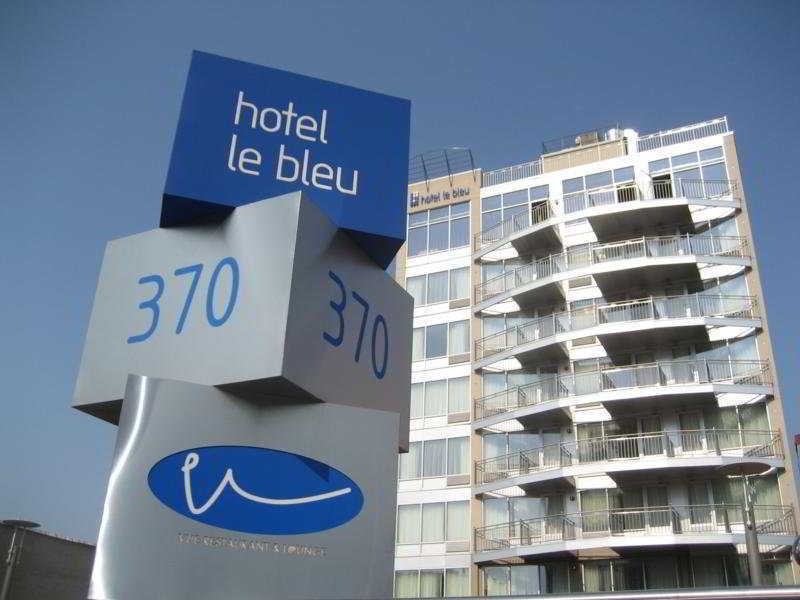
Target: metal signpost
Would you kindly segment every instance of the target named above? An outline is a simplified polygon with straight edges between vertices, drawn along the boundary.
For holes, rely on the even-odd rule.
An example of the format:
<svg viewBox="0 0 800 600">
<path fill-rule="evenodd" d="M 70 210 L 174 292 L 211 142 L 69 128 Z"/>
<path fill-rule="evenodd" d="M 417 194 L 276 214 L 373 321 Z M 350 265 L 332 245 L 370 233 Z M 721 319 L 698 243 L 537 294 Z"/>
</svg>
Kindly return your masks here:
<svg viewBox="0 0 800 600">
<path fill-rule="evenodd" d="M 408 101 L 202 53 L 193 55 L 162 206 L 161 228 L 109 242 L 101 270 L 74 397 L 75 408 L 120 425 L 89 592 L 90 599 L 179 598 L 362 598 L 391 596 L 397 452 L 408 449 L 412 298 L 383 270 L 404 240 L 409 118 Z"/>
</svg>

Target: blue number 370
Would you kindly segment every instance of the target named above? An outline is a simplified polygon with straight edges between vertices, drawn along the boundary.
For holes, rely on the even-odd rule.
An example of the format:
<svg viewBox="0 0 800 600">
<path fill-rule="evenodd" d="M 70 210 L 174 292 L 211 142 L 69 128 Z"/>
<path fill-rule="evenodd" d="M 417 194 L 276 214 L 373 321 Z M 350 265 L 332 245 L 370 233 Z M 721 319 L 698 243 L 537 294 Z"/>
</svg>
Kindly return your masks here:
<svg viewBox="0 0 800 600">
<path fill-rule="evenodd" d="M 389 352 L 389 335 L 386 320 L 382 314 L 378 314 L 373 321 L 371 339 L 371 353 L 373 373 L 377 379 L 381 379 L 385 376 Z M 322 336 L 324 340 L 334 347 L 339 347 L 343 342 L 345 335 L 345 310 L 348 297 L 344 282 L 335 272 L 329 271 L 328 275 L 338 288 L 340 297 L 338 301 L 329 300 L 329 306 L 336 314 L 338 322 L 338 329 L 335 336 L 324 330 Z M 354 360 L 357 364 L 360 360 L 365 330 L 367 325 L 370 308 L 368 301 L 355 291 L 351 291 L 352 297 L 363 309 L 361 322 L 354 355 Z M 382 359 L 378 360 L 377 338 L 380 330 L 382 330 Z"/>
<path fill-rule="evenodd" d="M 223 258 L 216 266 L 210 280 L 206 296 L 206 318 L 210 326 L 218 327 L 224 324 L 230 317 L 234 309 L 238 295 L 239 281 L 239 267 L 237 261 L 232 257 Z M 141 285 L 155 285 L 152 297 L 142 302 L 137 306 L 142 310 L 149 310 L 151 314 L 151 321 L 147 330 L 140 334 L 127 337 L 127 344 L 142 342 L 151 337 L 158 327 L 160 316 L 160 309 L 159 302 L 165 290 L 166 285 L 163 277 L 158 274 L 153 274 L 142 277 L 137 282 Z M 178 317 L 175 334 L 179 335 L 183 330 L 203 268 L 203 264 L 196 264 L 179 268 L 174 271 L 175 277 L 191 274 L 192 278 L 181 313 Z M 214 304 L 214 298 L 216 286 L 223 269 L 226 265 L 229 269 L 231 278 L 230 294 L 222 315 L 218 317 Z"/>
</svg>

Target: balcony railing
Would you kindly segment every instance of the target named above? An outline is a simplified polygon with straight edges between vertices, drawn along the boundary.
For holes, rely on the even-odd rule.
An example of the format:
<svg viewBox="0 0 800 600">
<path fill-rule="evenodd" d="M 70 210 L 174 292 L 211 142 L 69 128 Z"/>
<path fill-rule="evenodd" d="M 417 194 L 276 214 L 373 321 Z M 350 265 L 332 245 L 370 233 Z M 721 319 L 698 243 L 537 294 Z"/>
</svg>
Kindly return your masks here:
<svg viewBox="0 0 800 600">
<path fill-rule="evenodd" d="M 743 533 L 743 507 L 738 504 L 710 504 L 700 505 L 624 508 L 555 515 L 494 525 L 474 529 L 476 551 L 489 551 L 531 546 L 545 543 L 615 537 L 694 535 Z M 756 525 L 760 534 L 794 536 L 797 531 L 792 506 L 765 506 L 755 505 Z M 599 543 L 607 544 L 605 539 Z"/>
<path fill-rule="evenodd" d="M 536 341 L 543 340 L 561 334 L 582 331 L 601 325 L 613 323 L 625 323 L 648 320 L 682 319 L 703 317 L 758 318 L 757 299 L 752 296 L 728 296 L 698 293 L 678 296 L 653 297 L 594 306 L 548 315 L 485 337 L 475 341 L 475 359 L 477 360 Z"/>
<path fill-rule="evenodd" d="M 475 462 L 475 480 L 477 484 L 482 484 L 579 465 L 625 460 L 635 460 L 660 456 L 669 457 L 736 456 L 746 458 L 781 458 L 783 454 L 780 433 L 776 431 L 741 429 L 701 429 L 693 430 L 665 431 L 634 435 L 608 436 L 547 445 L 481 460 Z"/>
<path fill-rule="evenodd" d="M 523 265 L 475 286 L 474 291 L 476 304 L 482 302 L 539 280 L 599 264 L 640 258 L 694 256 L 721 256 L 742 258 L 746 257 L 747 239 L 736 236 L 687 235 L 644 237 L 619 242 L 594 244 L 572 249 Z"/>
<path fill-rule="evenodd" d="M 729 131 L 727 117 L 722 117 L 715 119 L 670 130 L 662 131 L 639 137 L 637 141 L 637 151 L 641 152 L 670 145 L 694 140 L 714 135 L 725 133 Z"/>
<path fill-rule="evenodd" d="M 504 183 L 542 174 L 542 164 L 540 159 L 491 171 L 484 171 L 482 174 L 482 187 Z"/>
<path fill-rule="evenodd" d="M 512 387 L 478 398 L 474 404 L 476 420 L 530 406 L 544 404 L 571 397 L 577 397 L 618 390 L 642 388 L 644 393 L 651 388 L 723 382 L 747 385 L 771 385 L 769 365 L 767 361 L 688 360 L 684 361 L 664 361 L 655 363 L 612 368 L 576 374 L 548 376 L 533 383 Z"/>
<path fill-rule="evenodd" d="M 731 195 L 738 187 L 736 181 L 722 180 L 677 180 L 675 181 L 655 181 L 644 191 L 634 185 L 613 186 L 570 194 L 560 199 L 554 198 L 542 204 L 535 204 L 531 210 L 511 216 L 475 234 L 473 246 L 476 251 L 489 245 L 495 244 L 515 234 L 551 221 L 555 224 L 557 215 L 551 208 L 552 204 L 562 203 L 564 214 L 570 214 L 596 207 L 627 203 L 633 201 L 660 200 L 676 198 L 699 199 L 715 199 Z"/>
</svg>

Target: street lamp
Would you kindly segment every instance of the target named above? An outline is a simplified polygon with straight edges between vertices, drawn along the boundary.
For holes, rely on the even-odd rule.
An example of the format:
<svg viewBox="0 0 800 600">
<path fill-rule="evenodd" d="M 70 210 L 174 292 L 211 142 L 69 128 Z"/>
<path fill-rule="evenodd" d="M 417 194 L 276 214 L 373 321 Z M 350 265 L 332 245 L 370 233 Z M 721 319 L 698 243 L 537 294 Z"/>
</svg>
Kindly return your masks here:
<svg viewBox="0 0 800 600">
<path fill-rule="evenodd" d="M 757 533 L 757 526 L 754 509 L 755 495 L 755 490 L 750 481 L 750 477 L 760 475 L 765 472 L 762 466 L 754 465 L 726 465 L 717 469 L 721 474 L 740 476 L 744 483 L 744 506 L 742 506 L 745 541 L 751 586 L 762 586 L 762 568 Z"/>
<path fill-rule="evenodd" d="M 2 524 L 13 528 L 13 533 L 5 562 L 6 568 L 1 590 L 0 591 L 0 600 L 6 600 L 10 586 L 13 569 L 15 565 L 19 563 L 23 541 L 27 530 L 40 527 L 40 524 L 32 521 L 11 519 L 1 521 Z"/>
</svg>

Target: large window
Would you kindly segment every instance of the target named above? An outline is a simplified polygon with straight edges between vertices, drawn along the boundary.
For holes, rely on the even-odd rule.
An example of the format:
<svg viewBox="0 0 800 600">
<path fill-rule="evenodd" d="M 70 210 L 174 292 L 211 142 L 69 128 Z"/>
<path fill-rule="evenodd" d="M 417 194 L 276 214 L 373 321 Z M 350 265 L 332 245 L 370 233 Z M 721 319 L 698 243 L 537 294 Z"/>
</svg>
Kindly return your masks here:
<svg viewBox="0 0 800 600">
<path fill-rule="evenodd" d="M 549 185 L 541 185 L 528 189 L 518 190 L 504 194 L 482 198 L 481 203 L 481 231 L 486 231 L 501 222 L 515 215 L 522 214 L 529 210 L 529 203 L 537 204 L 546 201 L 549 196 Z"/>
<path fill-rule="evenodd" d="M 409 452 L 399 456 L 398 476 L 400 480 L 407 480 L 431 477 L 443 477 L 449 475 L 461 475 L 469 473 L 469 437 L 464 437 L 410 442 L 409 447 Z"/>
<path fill-rule="evenodd" d="M 562 184 L 564 211 L 570 213 L 592 207 L 629 201 L 637 199 L 634 184 L 634 167 L 624 167 L 570 179 L 563 180 Z"/>
<path fill-rule="evenodd" d="M 430 325 L 425 327 L 414 328 L 412 335 L 412 361 L 438 358 L 469 353 L 469 320 Z"/>
<path fill-rule="evenodd" d="M 745 586 L 750 584 L 746 565 L 747 555 L 728 553 L 693 556 L 680 551 L 671 555 L 649 556 L 632 559 L 625 559 L 569 561 L 554 561 L 539 565 L 491 566 L 481 568 L 482 593 L 487 596 L 526 595 L 577 592 L 597 592 L 670 589 L 680 587 L 685 588 Z M 762 563 L 764 585 L 792 585 L 794 581 L 790 562 L 786 559 L 773 559 Z"/>
<path fill-rule="evenodd" d="M 424 570 L 396 571 L 395 576 L 394 596 L 399 599 L 408 597 L 419 598 L 452 597 L 464 597 L 469 595 L 469 568 L 453 568 L 444 570 Z"/>
<path fill-rule="evenodd" d="M 415 307 L 449 301 L 469 298 L 469 267 L 462 268 L 426 274 L 407 278 L 406 289 L 414 299 Z"/>
<path fill-rule="evenodd" d="M 649 172 L 653 181 L 655 197 L 672 197 L 673 192 L 678 196 L 693 198 L 722 196 L 730 193 L 728 178 L 724 160 L 723 148 L 719 146 L 702 150 L 698 152 L 692 152 L 652 161 L 648 163 Z"/>
<path fill-rule="evenodd" d="M 409 214 L 408 223 L 408 253 L 409 257 L 417 256 L 466 246 L 470 244 L 469 209 L 469 202 L 465 202 Z"/>
<path fill-rule="evenodd" d="M 446 541 L 464 541 L 469 539 L 469 511 L 468 500 L 463 501 L 441 502 L 420 504 L 399 505 L 397 513 L 397 544 L 426 543 L 440 543 Z"/>
<path fill-rule="evenodd" d="M 464 377 L 417 383 L 411 384 L 411 407 L 410 418 L 432 417 L 469 412 L 469 376 Z"/>
</svg>

